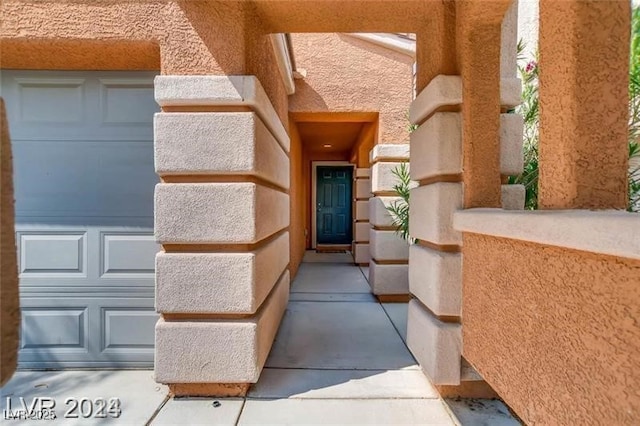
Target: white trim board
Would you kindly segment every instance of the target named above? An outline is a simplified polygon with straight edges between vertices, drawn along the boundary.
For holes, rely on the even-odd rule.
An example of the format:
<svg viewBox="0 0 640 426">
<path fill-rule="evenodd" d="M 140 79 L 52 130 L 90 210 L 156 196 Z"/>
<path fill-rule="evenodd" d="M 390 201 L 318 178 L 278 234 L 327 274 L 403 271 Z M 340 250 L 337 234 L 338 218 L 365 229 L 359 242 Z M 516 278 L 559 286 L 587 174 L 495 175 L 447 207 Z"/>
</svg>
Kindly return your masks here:
<svg viewBox="0 0 640 426">
<path fill-rule="evenodd" d="M 317 205 L 317 166 L 351 166 L 354 170 L 352 176 L 352 180 L 355 175 L 355 165 L 347 161 L 312 161 L 311 171 L 312 175 L 311 183 L 312 205 L 312 212 L 311 233 L 312 237 L 311 244 L 311 249 L 316 249 L 317 245 Z M 352 219 L 354 213 L 352 204 Z M 353 228 L 351 233 L 355 232 L 355 228 Z M 352 191 L 352 202 L 354 197 Z"/>
</svg>

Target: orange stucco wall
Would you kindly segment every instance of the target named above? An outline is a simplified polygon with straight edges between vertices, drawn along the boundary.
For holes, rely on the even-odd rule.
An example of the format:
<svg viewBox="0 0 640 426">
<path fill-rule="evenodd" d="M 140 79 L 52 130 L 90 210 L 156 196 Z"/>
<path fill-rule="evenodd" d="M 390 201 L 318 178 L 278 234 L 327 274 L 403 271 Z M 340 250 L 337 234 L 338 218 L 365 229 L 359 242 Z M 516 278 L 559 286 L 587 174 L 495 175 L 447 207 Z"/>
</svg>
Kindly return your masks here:
<svg viewBox="0 0 640 426">
<path fill-rule="evenodd" d="M 2 53 L 0 67 L 7 69 L 73 69 L 77 70 L 160 69 L 162 74 L 210 74 L 219 75 L 252 74 L 259 78 L 283 122 L 287 123 L 287 97 L 275 63 L 267 32 L 261 20 L 248 2 L 225 2 L 152 0 L 141 2 L 102 1 L 82 0 L 70 2 L 51 1 L 7 0 L 0 4 Z"/>
<path fill-rule="evenodd" d="M 290 97 L 289 107 L 291 112 L 355 112 L 359 111 L 379 112 L 379 137 L 377 143 L 407 143 L 409 138 L 407 115 L 413 94 L 413 75 L 412 66 L 414 59 L 407 55 L 344 34 L 331 33 L 327 34 L 293 34 L 292 39 L 297 67 L 307 71 L 307 75 L 304 79 L 296 80 L 296 93 Z"/>
<path fill-rule="evenodd" d="M 630 425 L 640 423 L 640 328 L 637 323 L 640 313 L 640 261 L 620 258 L 512 240 L 465 233 L 463 249 L 463 355 L 528 425 Z"/>
</svg>

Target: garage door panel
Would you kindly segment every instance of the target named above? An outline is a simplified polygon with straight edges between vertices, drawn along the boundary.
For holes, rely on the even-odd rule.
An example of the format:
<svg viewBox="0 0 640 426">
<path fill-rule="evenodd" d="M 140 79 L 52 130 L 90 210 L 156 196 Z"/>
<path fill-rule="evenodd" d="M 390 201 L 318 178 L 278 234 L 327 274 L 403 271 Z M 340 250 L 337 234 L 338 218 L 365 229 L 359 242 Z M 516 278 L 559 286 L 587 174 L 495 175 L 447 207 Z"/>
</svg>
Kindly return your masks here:
<svg viewBox="0 0 640 426">
<path fill-rule="evenodd" d="M 143 309 L 112 306 L 102 308 L 103 332 L 103 350 L 110 352 L 125 352 L 130 349 L 143 350 L 153 350 L 154 346 L 154 331 L 155 325 L 158 319 L 158 315 L 153 308 Z"/>
<path fill-rule="evenodd" d="M 62 287 L 73 287 L 78 291 L 102 291 L 107 288 L 116 291 L 126 291 L 131 288 L 144 287 L 152 289 L 154 284 L 155 257 L 161 246 L 155 242 L 152 228 L 145 227 L 97 226 L 80 228 L 61 225 L 19 225 L 16 234 L 21 284 L 22 288 L 32 286 L 55 289 Z"/>
<path fill-rule="evenodd" d="M 77 216 L 81 217 L 98 216 L 120 217 L 141 216 L 151 216 L 150 208 L 153 204 L 153 188 L 159 180 L 153 169 L 153 148 L 151 144 L 112 142 L 40 142 L 14 143 L 15 170 L 16 204 L 16 213 L 18 222 L 21 216 Z"/>
<path fill-rule="evenodd" d="M 62 232 L 58 233 L 46 232 L 18 232 L 17 237 L 19 253 L 20 277 L 34 277 L 55 276 L 61 274 L 66 276 L 70 274 L 74 276 L 87 277 L 87 262 L 86 232 Z"/>
<path fill-rule="evenodd" d="M 2 84 L 2 94 L 6 102 L 8 119 L 12 126 L 12 139 L 45 140 L 53 141 L 86 140 L 87 134 L 91 134 L 89 140 L 124 140 L 142 142 L 147 142 L 153 139 L 152 116 L 160 110 L 153 97 L 153 80 L 156 73 L 150 72 L 116 72 L 22 71 L 3 70 L 1 78 Z"/>
<path fill-rule="evenodd" d="M 17 116 L 21 124 L 53 126 L 63 126 L 67 127 L 74 124 L 82 126 L 85 121 L 85 80 L 77 78 L 56 78 L 52 76 L 41 78 L 14 78 L 14 83 L 17 87 L 17 96 L 15 100 L 17 104 Z M 50 107 L 52 103 L 56 105 L 56 109 Z"/>
<path fill-rule="evenodd" d="M 102 123 L 111 126 L 117 125 L 124 126 L 149 126 L 149 113 L 153 113 L 158 110 L 158 106 L 154 99 L 154 93 L 153 80 L 148 78 L 110 79 L 100 78 L 99 80 L 101 87 L 101 95 Z"/>
<path fill-rule="evenodd" d="M 155 257 L 160 248 L 156 242 L 153 234 L 138 234 L 110 232 L 102 232 L 102 277 L 139 278 L 153 278 L 155 267 Z"/>
<path fill-rule="evenodd" d="M 153 366 L 154 327 L 158 317 L 154 308 L 154 258 L 160 248 L 153 235 L 153 192 L 158 179 L 153 164 L 153 114 L 159 110 L 153 95 L 153 72 L 3 71 L 0 80 L 6 104 L 13 145 L 16 205 L 16 230 L 23 316 L 19 365 L 24 368 L 146 367 Z"/>
<path fill-rule="evenodd" d="M 87 351 L 88 333 L 88 319 L 87 308 L 51 307 L 22 307 L 22 316 L 21 350 L 32 350 L 36 356 L 40 349 L 80 349 L 82 353 Z"/>
<path fill-rule="evenodd" d="M 87 297 L 81 294 L 74 294 L 63 297 L 49 295 L 49 297 L 36 297 L 22 296 L 21 303 L 24 314 L 21 335 L 22 348 L 19 354 L 20 366 L 27 368 L 108 367 L 151 367 L 153 363 L 153 353 L 154 327 L 158 317 L 153 306 L 153 299 L 148 297 Z"/>
</svg>

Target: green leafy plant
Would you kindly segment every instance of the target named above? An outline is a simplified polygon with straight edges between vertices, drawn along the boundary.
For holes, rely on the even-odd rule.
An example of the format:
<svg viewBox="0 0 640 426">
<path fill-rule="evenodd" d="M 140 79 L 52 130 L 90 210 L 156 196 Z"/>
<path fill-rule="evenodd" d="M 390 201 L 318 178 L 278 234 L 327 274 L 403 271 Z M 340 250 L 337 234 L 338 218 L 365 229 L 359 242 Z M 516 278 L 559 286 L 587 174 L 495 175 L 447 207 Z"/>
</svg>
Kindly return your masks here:
<svg viewBox="0 0 640 426">
<path fill-rule="evenodd" d="M 629 156 L 631 167 L 630 167 L 628 184 L 629 200 L 628 211 L 636 212 L 640 212 L 640 106 L 640 7 L 634 7 L 632 13 L 629 70 Z"/>
<path fill-rule="evenodd" d="M 405 114 L 405 117 L 407 121 L 407 126 L 406 128 L 409 133 L 413 133 L 414 131 L 418 129 L 419 126 L 416 124 L 412 124 L 409 117 L 409 113 L 408 110 Z"/>
<path fill-rule="evenodd" d="M 522 82 L 522 103 L 516 108 L 514 112 L 521 115 L 524 121 L 523 144 L 524 166 L 523 173 L 517 176 L 510 176 L 508 182 L 510 184 L 523 184 L 526 190 L 525 201 L 525 208 L 532 210 L 537 208 L 538 192 L 538 142 L 539 114 L 538 75 L 537 56 L 529 59 L 524 56 L 525 44 L 521 41 L 517 45 L 518 53 L 518 73 Z"/>
<path fill-rule="evenodd" d="M 401 198 L 391 203 L 386 207 L 392 218 L 393 224 L 396 228 L 396 233 L 411 244 L 416 241 L 409 235 L 409 213 L 410 185 L 411 181 L 409 169 L 405 161 L 391 171 L 398 180 L 398 184 L 394 185 L 394 192 Z"/>
<path fill-rule="evenodd" d="M 629 204 L 628 211 L 635 212 L 640 212 L 640 145 L 634 141 L 629 143 L 629 157 L 631 161 L 636 160 L 636 165 L 632 167 L 629 173 Z"/>
</svg>

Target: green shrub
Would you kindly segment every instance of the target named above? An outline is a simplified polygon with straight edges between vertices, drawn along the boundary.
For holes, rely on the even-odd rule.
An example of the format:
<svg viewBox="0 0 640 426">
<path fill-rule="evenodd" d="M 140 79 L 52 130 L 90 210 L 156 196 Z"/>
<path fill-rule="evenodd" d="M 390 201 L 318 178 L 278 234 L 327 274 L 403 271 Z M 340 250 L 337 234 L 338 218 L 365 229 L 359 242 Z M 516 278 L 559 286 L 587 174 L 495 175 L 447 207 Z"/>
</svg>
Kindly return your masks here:
<svg viewBox="0 0 640 426">
<path fill-rule="evenodd" d="M 411 244 L 415 242 L 409 233 L 409 212 L 410 184 L 411 180 L 409 170 L 406 162 L 402 162 L 391 172 L 398 178 L 398 183 L 394 187 L 395 192 L 400 199 L 393 202 L 387 207 L 392 219 L 393 224 L 396 228 L 396 233 Z"/>
</svg>

